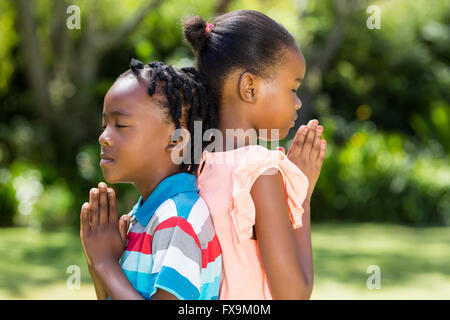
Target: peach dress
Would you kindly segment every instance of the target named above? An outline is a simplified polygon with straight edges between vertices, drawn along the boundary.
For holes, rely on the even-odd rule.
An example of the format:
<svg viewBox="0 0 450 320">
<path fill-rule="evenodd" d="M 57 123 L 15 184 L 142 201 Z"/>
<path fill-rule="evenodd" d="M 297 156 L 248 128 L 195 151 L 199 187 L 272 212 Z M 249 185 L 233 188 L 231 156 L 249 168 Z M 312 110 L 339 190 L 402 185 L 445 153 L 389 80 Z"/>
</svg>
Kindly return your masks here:
<svg viewBox="0 0 450 320">
<path fill-rule="evenodd" d="M 294 229 L 302 226 L 303 204 L 306 197 L 309 182 L 304 173 L 286 157 L 283 147 L 273 151 L 258 145 L 250 145 L 225 152 L 212 152 L 204 151 L 198 172 L 198 182 L 199 194 L 206 202 L 210 210 L 215 230 L 222 250 L 223 260 L 219 299 L 237 299 L 241 300 L 256 299 L 272 299 L 267 278 L 259 254 L 257 240 L 252 239 L 255 220 L 255 207 L 250 192 L 252 185 L 261 174 L 275 174 L 277 169 L 282 174 L 291 221 Z"/>
</svg>

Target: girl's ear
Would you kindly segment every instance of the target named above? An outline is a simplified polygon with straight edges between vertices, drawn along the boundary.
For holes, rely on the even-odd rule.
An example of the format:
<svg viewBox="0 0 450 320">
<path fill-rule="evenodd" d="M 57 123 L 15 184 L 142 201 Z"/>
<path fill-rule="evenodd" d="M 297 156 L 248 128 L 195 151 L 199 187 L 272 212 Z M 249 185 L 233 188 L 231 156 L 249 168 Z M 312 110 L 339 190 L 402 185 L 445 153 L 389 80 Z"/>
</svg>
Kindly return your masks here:
<svg viewBox="0 0 450 320">
<path fill-rule="evenodd" d="M 258 79 L 255 75 L 250 72 L 244 72 L 239 78 L 238 84 L 238 88 L 239 96 L 244 102 L 251 103 L 255 103 L 257 100 L 257 89 Z"/>
</svg>

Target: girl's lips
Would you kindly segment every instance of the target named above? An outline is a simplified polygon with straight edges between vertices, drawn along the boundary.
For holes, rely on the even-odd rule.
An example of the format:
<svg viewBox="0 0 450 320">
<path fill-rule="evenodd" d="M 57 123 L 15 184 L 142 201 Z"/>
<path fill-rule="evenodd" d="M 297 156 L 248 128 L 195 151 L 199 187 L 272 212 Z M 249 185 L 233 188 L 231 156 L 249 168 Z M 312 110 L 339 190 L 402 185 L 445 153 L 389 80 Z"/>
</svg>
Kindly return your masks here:
<svg viewBox="0 0 450 320">
<path fill-rule="evenodd" d="M 291 121 L 290 124 L 290 126 L 291 128 L 295 126 L 295 121 Z"/>
</svg>

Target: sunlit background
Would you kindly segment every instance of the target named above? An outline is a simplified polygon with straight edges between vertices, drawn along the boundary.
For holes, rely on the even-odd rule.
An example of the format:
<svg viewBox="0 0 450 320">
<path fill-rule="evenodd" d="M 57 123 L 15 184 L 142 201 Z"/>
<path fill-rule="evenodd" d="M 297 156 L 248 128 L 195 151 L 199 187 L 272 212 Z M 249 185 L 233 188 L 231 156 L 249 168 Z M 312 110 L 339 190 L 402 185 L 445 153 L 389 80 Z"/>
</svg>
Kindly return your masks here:
<svg viewBox="0 0 450 320">
<path fill-rule="evenodd" d="M 321 175 L 312 199 L 312 238 L 314 254 L 315 280 L 313 299 L 450 299 L 450 67 L 450 3 L 445 0 L 422 1 L 396 0 L 375 1 L 289 0 L 148 0 L 144 1 L 104 0 L 91 1 L 1 0 L 0 8 L 0 299 L 94 299 L 95 295 L 84 260 L 78 235 L 80 206 L 88 197 L 89 189 L 103 180 L 99 164 L 99 136 L 103 97 L 117 76 L 126 70 L 132 57 L 148 62 L 157 60 L 180 67 L 193 65 L 193 57 L 181 31 L 181 19 L 190 15 L 200 15 L 209 21 L 219 14 L 238 9 L 257 9 L 280 22 L 295 36 L 307 62 L 306 79 L 298 93 L 303 102 L 297 127 L 316 117 L 324 127 L 327 152 Z M 127 213 L 140 196 L 131 185 L 112 185 L 117 191 L 121 213 Z M 67 11 L 72 4 L 80 9 L 79 29 L 70 29 L 74 11 Z M 379 289 L 371 286 L 372 266 L 378 267 L 381 273 Z M 69 266 L 79 266 L 80 282 L 76 281 L 77 274 Z M 380 10 L 377 18 L 368 7 L 373 5 Z M 282 143 L 287 149 L 295 130 Z"/>
</svg>

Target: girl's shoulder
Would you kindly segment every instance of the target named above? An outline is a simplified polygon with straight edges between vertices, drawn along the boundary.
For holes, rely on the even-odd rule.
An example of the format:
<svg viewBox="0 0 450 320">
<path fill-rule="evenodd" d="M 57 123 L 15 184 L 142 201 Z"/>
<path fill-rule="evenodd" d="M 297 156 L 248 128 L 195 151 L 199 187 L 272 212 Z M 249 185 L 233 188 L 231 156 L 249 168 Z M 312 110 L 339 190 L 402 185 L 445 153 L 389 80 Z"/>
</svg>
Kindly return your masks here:
<svg viewBox="0 0 450 320">
<path fill-rule="evenodd" d="M 294 228 L 302 227 L 301 217 L 303 213 L 303 209 L 302 205 L 306 197 L 309 182 L 305 174 L 294 164 L 288 159 L 283 149 L 270 150 L 262 146 L 251 146 L 245 152 L 232 174 L 232 204 L 231 202 L 232 215 L 235 226 L 241 239 L 247 239 L 253 234 L 253 227 L 255 220 L 255 207 L 251 193 L 252 188 L 255 182 L 259 177 L 267 175 L 274 175 L 280 172 L 282 179 L 282 184 L 280 184 L 279 179 L 265 179 L 284 189 L 288 205 L 290 218 Z M 265 194 L 266 201 L 271 201 L 270 194 Z"/>
</svg>

